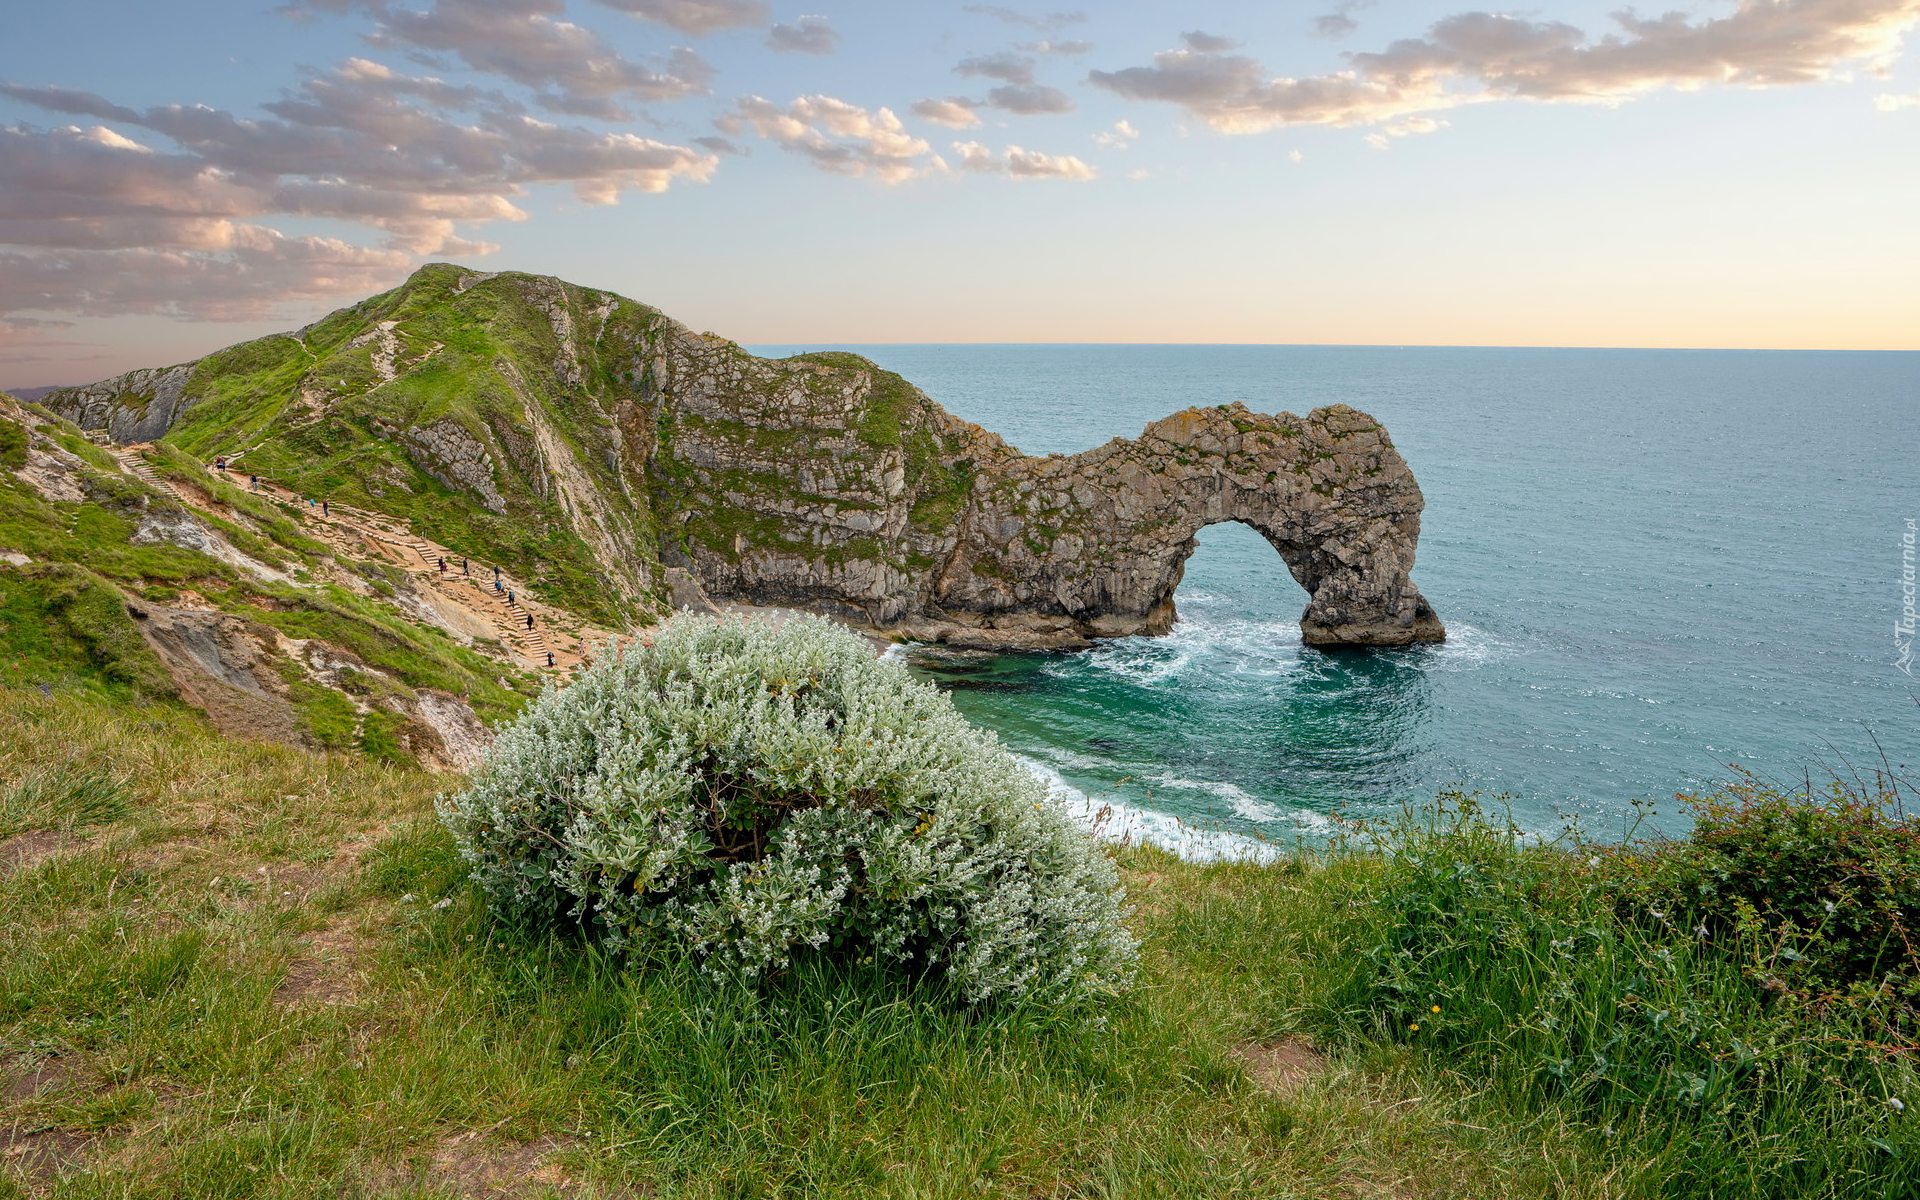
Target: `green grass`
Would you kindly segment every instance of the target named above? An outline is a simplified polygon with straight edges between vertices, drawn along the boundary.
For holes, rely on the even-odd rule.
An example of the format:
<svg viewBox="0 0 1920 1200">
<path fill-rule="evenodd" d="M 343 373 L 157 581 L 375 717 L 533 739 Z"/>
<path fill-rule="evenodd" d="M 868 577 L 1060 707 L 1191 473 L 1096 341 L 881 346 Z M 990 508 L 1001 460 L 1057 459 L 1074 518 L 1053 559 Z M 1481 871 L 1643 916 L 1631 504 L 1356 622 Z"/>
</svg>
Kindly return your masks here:
<svg viewBox="0 0 1920 1200">
<path fill-rule="evenodd" d="M 757 992 L 720 985 L 673 959 L 616 962 L 585 941 L 499 924 L 479 902 L 429 804 L 457 781 L 356 757 L 224 741 L 183 711 L 0 689 L 0 863 L 26 830 L 59 831 L 65 852 L 0 870 L 0 1126 L 0 1136 L 34 1151 L 0 1157 L 0 1196 L 465 1196 L 496 1175 L 526 1184 L 525 1194 L 735 1197 L 1894 1197 L 1914 1194 L 1915 1138 L 1889 1098 L 1918 1100 L 1896 1014 L 1862 993 L 1847 1007 L 1765 982 L 1783 944 L 1775 925 L 1761 942 L 1701 937 L 1647 883 L 1646 865 L 1691 845 L 1614 850 L 1520 842 L 1469 804 L 1444 806 L 1352 845 L 1263 865 L 1186 863 L 1145 847 L 1118 850 L 1144 948 L 1140 985 L 1099 1009 L 969 1008 L 937 989 L 848 960 L 812 957 Z M 1299 1078 L 1278 1081 L 1261 1066 L 1276 1051 L 1303 1065 Z"/>
<path fill-rule="evenodd" d="M 0 1197 L 456 1195 L 459 1169 L 544 1153 L 557 1194 L 649 1194 L 663 1197 L 1545 1195 L 1605 1173 L 1551 1118 L 1498 1125 L 1471 1088 L 1450 1083 L 1403 1046 L 1325 1041 L 1327 1067 L 1284 1095 L 1257 1087 L 1235 1048 L 1329 1030 L 1328 1001 L 1347 980 L 1372 916 L 1348 903 L 1379 871 L 1363 858 L 1279 868 L 1197 867 L 1145 849 L 1125 854 L 1147 952 L 1142 986 L 1105 1011 L 971 1010 L 940 993 L 855 963 L 812 960 L 759 994 L 722 988 L 677 962 L 616 963 L 574 939 L 543 940 L 495 923 L 475 899 L 428 802 L 453 782 L 357 759 L 224 741 L 181 714 L 0 692 L 0 776 L 59 763 L 126 782 L 125 808 L 95 808 L 90 841 L 0 879 L 0 1074 L 40 1070 L 45 1085 L 0 1107 L 0 1125 L 66 1146 L 64 1172 L 29 1173 L 24 1155 L 0 1161 Z M 1614 1195 L 1589 1181 L 1557 1194 Z"/>
</svg>

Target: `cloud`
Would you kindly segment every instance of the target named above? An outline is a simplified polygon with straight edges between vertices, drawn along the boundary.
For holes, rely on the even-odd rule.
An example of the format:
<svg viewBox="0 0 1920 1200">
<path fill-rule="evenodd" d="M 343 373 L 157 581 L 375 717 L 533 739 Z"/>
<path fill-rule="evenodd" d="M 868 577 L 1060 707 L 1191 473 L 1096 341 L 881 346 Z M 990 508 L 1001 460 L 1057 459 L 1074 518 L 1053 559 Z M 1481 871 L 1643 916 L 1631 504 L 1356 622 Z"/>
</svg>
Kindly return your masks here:
<svg viewBox="0 0 1920 1200">
<path fill-rule="evenodd" d="M 994 54 L 964 59 L 953 68 L 958 74 L 971 77 L 985 77 L 1004 81 L 1003 85 L 989 90 L 986 100 L 987 105 L 1018 115 L 1035 115 L 1073 111 L 1074 105 L 1070 97 L 1060 90 L 1037 83 L 1035 74 L 1036 60 L 1003 50 Z"/>
<path fill-rule="evenodd" d="M 1375 0 L 1340 0 L 1331 12 L 1317 16 L 1313 20 L 1313 33 L 1319 37 L 1336 40 L 1350 35 L 1358 29 L 1358 22 L 1352 18 L 1352 13 L 1372 6 Z"/>
<path fill-rule="evenodd" d="M 996 6 L 971 5 L 963 8 L 963 12 L 990 17 L 1003 23 L 1036 30 L 1042 32 L 1053 32 L 1065 26 L 1088 21 L 1087 13 L 1078 10 L 1051 13 L 1040 16 L 1028 16 L 1008 7 Z"/>
<path fill-rule="evenodd" d="M 1203 53 L 1218 53 L 1237 48 L 1241 43 L 1228 37 L 1213 35 L 1197 30 L 1181 33 L 1182 39 L 1190 50 Z"/>
<path fill-rule="evenodd" d="M 1892 113 L 1909 107 L 1920 106 L 1920 94 L 1880 94 L 1875 99 L 1875 106 L 1878 111 Z"/>
<path fill-rule="evenodd" d="M 328 0 L 326 7 L 341 10 L 356 8 L 375 18 L 376 28 L 365 40 L 376 46 L 454 55 L 476 72 L 499 76 L 537 91 L 534 102 L 552 111 L 609 120 L 629 118 L 620 101 L 661 102 L 705 92 L 714 70 L 694 51 L 684 48 L 673 49 L 662 69 L 649 68 L 624 58 L 593 31 L 563 20 L 565 0 L 438 0 L 425 10 L 394 7 L 385 0 Z"/>
<path fill-rule="evenodd" d="M 0 83 L 0 94 L 47 110 L 91 117 L 103 113 L 139 138 L 106 125 L 0 128 L 0 247 L 0 308 L 31 307 L 88 312 L 154 312 L 219 319 L 265 315 L 280 300 L 347 294 L 389 282 L 420 254 L 484 254 L 492 248 L 461 234 L 460 227 L 527 217 L 514 201 L 531 184 L 567 184 L 586 203 L 613 204 L 624 191 L 659 192 L 676 182 L 706 180 L 718 164 L 712 153 L 622 133 L 601 133 L 539 119 L 502 95 L 402 74 L 365 59 L 352 59 L 265 107 L 271 117 L 247 118 L 205 106 L 164 105 L 136 111 L 87 92 Z M 337 219 L 382 232 L 383 245 L 368 248 L 334 237 L 292 237 L 264 223 L 278 217 Z"/>
<path fill-rule="evenodd" d="M 1391 139 L 1433 133 L 1445 126 L 1446 122 L 1424 117 L 1405 117 L 1386 123 L 1363 137 L 1364 142 L 1375 149 L 1385 151 L 1391 149 Z"/>
<path fill-rule="evenodd" d="M 1614 16 L 1620 31 L 1593 39 L 1573 26 L 1477 12 L 1448 17 L 1432 26 L 1424 37 L 1398 40 L 1381 52 L 1350 55 L 1350 70 L 1302 79 L 1270 78 L 1258 62 L 1243 56 L 1184 49 L 1157 53 L 1153 65 L 1090 73 L 1089 81 L 1126 98 L 1172 102 L 1223 133 L 1252 133 L 1283 126 L 1371 124 L 1487 100 L 1615 101 L 1662 88 L 1696 88 L 1709 85 L 1776 86 L 1825 80 L 1850 61 L 1883 67 L 1899 51 L 1902 35 L 1920 19 L 1920 0 L 1739 0 L 1732 14 L 1692 23 L 1679 13 L 1646 20 L 1627 12 Z"/>
<path fill-rule="evenodd" d="M 1021 49 L 1034 53 L 1069 56 L 1082 55 L 1094 48 L 1091 42 L 1080 40 L 1053 40 L 1049 39 L 1021 45 Z"/>
<path fill-rule="evenodd" d="M 989 89 L 986 102 L 993 107 L 1019 115 L 1037 115 L 1073 111 L 1074 105 L 1070 97 L 1057 89 L 1042 85 L 1022 86 L 1005 85 Z"/>
<path fill-rule="evenodd" d="M 915 102 L 909 111 L 925 120 L 954 129 L 971 128 L 981 123 L 975 111 L 981 102 L 961 97 L 953 97 L 945 99 L 928 98 Z"/>
<path fill-rule="evenodd" d="M 955 72 L 963 76 L 978 76 L 1001 80 L 1014 85 L 1031 85 L 1035 83 L 1035 60 L 1004 51 L 989 55 L 972 57 L 963 60 L 954 67 Z"/>
<path fill-rule="evenodd" d="M 369 292 L 391 285 L 414 261 L 406 252 L 356 246 L 338 239 L 315 237 L 292 238 L 261 226 L 247 226 L 227 253 L 214 254 L 179 248 L 145 247 L 38 254 L 0 251 L 0 308 L 70 311 L 86 315 L 155 314 L 210 320 L 241 320 L 268 315 L 288 300 L 321 299 Z"/>
<path fill-rule="evenodd" d="M 652 22 L 664 25 L 691 36 L 702 36 L 730 28 L 757 27 L 766 24 L 770 17 L 769 6 L 761 0 L 596 0 L 602 5 Z"/>
<path fill-rule="evenodd" d="M 1095 143 L 1104 147 L 1119 150 L 1129 149 L 1131 141 L 1139 137 L 1138 130 L 1124 119 L 1116 122 L 1111 130 L 1096 133 L 1093 137 Z"/>
<path fill-rule="evenodd" d="M 723 131 L 736 136 L 749 131 L 813 162 L 820 170 L 862 177 L 869 174 L 886 183 L 898 183 L 922 173 L 934 164 L 924 159 L 931 153 L 928 143 L 907 133 L 898 118 L 887 108 L 868 110 L 827 95 L 802 96 L 783 108 L 760 96 L 746 96 L 716 122 Z"/>
<path fill-rule="evenodd" d="M 800 16 L 795 24 L 775 24 L 770 31 L 766 44 L 776 52 L 827 55 L 834 51 L 839 34 L 831 28 L 827 18 L 820 16 Z"/>
<path fill-rule="evenodd" d="M 1054 156 L 1026 150 L 1016 145 L 1009 145 L 1003 155 L 997 156 L 986 146 L 977 142 L 954 142 L 952 147 L 959 159 L 960 169 L 967 172 L 1001 174 L 1024 179 L 1058 179 L 1085 181 L 1095 178 L 1096 171 L 1081 159 L 1071 156 Z"/>
</svg>

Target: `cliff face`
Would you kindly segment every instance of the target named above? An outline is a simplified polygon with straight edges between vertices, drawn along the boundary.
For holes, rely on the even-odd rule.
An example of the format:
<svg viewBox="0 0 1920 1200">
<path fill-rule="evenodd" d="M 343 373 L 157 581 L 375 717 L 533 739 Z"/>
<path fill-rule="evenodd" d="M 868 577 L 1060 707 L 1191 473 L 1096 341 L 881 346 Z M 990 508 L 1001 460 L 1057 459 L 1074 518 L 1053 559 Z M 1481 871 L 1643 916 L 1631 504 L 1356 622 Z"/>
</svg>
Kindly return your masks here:
<svg viewBox="0 0 1920 1200">
<path fill-rule="evenodd" d="M 1311 598 L 1301 624 L 1314 644 L 1392 645 L 1443 638 L 1443 628 L 1410 580 L 1423 498 L 1382 427 L 1342 404 L 1300 416 L 1255 414 L 1238 405 L 1189 410 L 1079 456 L 1025 457 L 991 433 L 950 415 L 900 377 L 847 353 L 763 361 L 624 298 L 530 275 L 484 275 L 445 265 L 424 268 L 406 284 L 295 333 L 231 348 L 202 361 L 48 395 L 48 408 L 126 441 L 163 435 L 194 453 L 240 455 L 239 465 L 308 492 L 403 517 L 448 546 L 508 563 L 552 600 L 596 619 L 638 624 L 689 594 L 816 609 L 896 635 L 982 646 L 1071 648 L 1095 637 L 1164 632 L 1174 621 L 1173 593 L 1200 526 L 1235 519 L 1261 531 Z"/>
</svg>

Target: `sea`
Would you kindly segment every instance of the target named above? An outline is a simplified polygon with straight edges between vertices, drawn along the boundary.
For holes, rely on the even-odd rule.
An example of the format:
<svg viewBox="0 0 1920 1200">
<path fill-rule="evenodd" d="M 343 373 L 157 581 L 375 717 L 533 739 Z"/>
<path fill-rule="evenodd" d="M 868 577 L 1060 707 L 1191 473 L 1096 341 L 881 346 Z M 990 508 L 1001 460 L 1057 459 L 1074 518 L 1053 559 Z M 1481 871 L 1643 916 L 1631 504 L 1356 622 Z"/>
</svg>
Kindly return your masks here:
<svg viewBox="0 0 1920 1200">
<path fill-rule="evenodd" d="M 1708 791 L 1744 772 L 1790 788 L 1887 772 L 1920 783 L 1920 684 L 1900 621 L 1911 611 L 1915 520 L 1920 519 L 1920 353 L 1211 345 L 967 345 L 755 346 L 762 356 L 849 349 L 903 375 L 952 412 L 1000 433 L 1027 454 L 1085 451 L 1183 408 L 1239 401 L 1267 413 L 1347 402 L 1383 422 L 1427 500 L 1414 578 L 1449 630 L 1443 645 L 1329 652 L 1302 645 L 1297 622 L 1307 598 L 1263 537 L 1234 522 L 1205 528 L 1176 595 L 1179 619 L 1167 637 L 1119 639 L 1076 654 L 985 654 L 912 646 L 900 653 L 1106 834 L 1158 843 L 1191 857 L 1265 857 L 1462 791 L 1508 813 L 1528 834 L 1611 839 L 1682 834 L 1690 811 L 1675 796 Z"/>
</svg>

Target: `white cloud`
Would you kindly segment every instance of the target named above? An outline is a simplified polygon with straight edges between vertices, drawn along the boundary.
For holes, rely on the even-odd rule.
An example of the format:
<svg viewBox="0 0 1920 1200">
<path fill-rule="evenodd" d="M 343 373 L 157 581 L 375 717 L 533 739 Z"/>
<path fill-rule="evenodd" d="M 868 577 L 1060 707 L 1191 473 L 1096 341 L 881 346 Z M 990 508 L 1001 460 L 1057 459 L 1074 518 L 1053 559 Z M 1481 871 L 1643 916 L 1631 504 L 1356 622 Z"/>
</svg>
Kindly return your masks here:
<svg viewBox="0 0 1920 1200">
<path fill-rule="evenodd" d="M 757 27 L 766 24 L 770 17 L 769 6 L 761 0 L 597 0 L 601 5 L 695 36 L 702 36 L 730 28 Z"/>
<path fill-rule="evenodd" d="M 629 117 L 620 101 L 662 102 L 704 92 L 714 71 L 696 52 L 683 48 L 672 51 L 658 70 L 627 60 L 591 30 L 564 20 L 565 0 L 438 0 L 425 10 L 395 7 L 385 0 L 326 0 L 324 6 L 338 11 L 361 10 L 377 21 L 368 41 L 375 46 L 453 54 L 472 69 L 536 89 L 535 102 L 554 111 L 617 121 Z"/>
<path fill-rule="evenodd" d="M 622 133 L 608 134 L 534 118 L 498 93 L 451 87 L 431 77 L 413 77 L 355 58 L 269 106 L 270 118 L 245 118 L 204 106 L 167 105 L 136 111 L 76 90 L 0 84 L 0 94 L 53 111 L 96 116 L 169 139 L 179 148 L 163 151 L 105 125 L 0 129 L 0 247 L 0 307 L 229 317 L 264 315 L 280 300 L 349 293 L 388 282 L 421 254 L 484 254 L 493 248 L 460 233 L 460 227 L 526 218 L 514 201 L 533 183 L 568 184 L 587 203 L 613 203 L 624 191 L 659 192 L 675 182 L 707 180 L 719 161 L 711 153 Z M 331 238 L 289 236 L 262 222 L 285 216 L 341 219 L 385 234 L 378 249 Z M 457 120 L 435 104 L 467 108 Z"/>
<path fill-rule="evenodd" d="M 1034 59 L 1006 51 L 973 57 L 961 61 L 953 70 L 964 76 L 993 78 L 1004 82 L 988 91 L 985 103 L 993 107 L 1019 115 L 1036 115 L 1068 112 L 1074 108 L 1072 100 L 1063 91 L 1036 82 Z"/>
<path fill-rule="evenodd" d="M 981 103 L 960 96 L 945 99 L 924 99 L 913 104 L 910 111 L 920 117 L 933 123 L 956 129 L 972 128 L 982 123 L 975 111 Z"/>
<path fill-rule="evenodd" d="M 1073 101 L 1063 91 L 1044 85 L 1004 85 L 988 90 L 986 101 L 992 107 L 1018 115 L 1026 116 L 1068 112 L 1074 109 Z"/>
<path fill-rule="evenodd" d="M 834 52 L 839 36 L 831 27 L 827 17 L 807 15 L 799 17 L 794 24 L 775 24 L 770 31 L 766 43 L 769 48 L 781 53 L 803 53 L 817 55 L 828 55 Z"/>
<path fill-rule="evenodd" d="M 1831 79 L 1844 63 L 1861 62 L 1881 68 L 1898 53 L 1902 37 L 1920 18 L 1920 0 L 1737 0 L 1733 13 L 1692 23 L 1679 13 L 1646 20 L 1626 11 L 1615 16 L 1620 31 L 1594 39 L 1568 24 L 1475 12 L 1449 17 L 1432 26 L 1425 37 L 1396 41 L 1380 52 L 1351 55 L 1351 70 L 1301 79 L 1269 77 L 1258 62 L 1244 56 L 1184 49 L 1158 53 L 1153 65 L 1090 73 L 1090 81 L 1126 98 L 1172 102 L 1224 133 L 1252 133 L 1283 126 L 1371 124 L 1481 101 L 1516 98 L 1550 101 L 1612 101 L 1663 88 L 1695 88 L 1714 84 L 1772 86 Z"/>
<path fill-rule="evenodd" d="M 1920 106 L 1920 94 L 1880 94 L 1875 99 L 1875 106 L 1878 111 L 1892 113 L 1909 107 Z"/>
<path fill-rule="evenodd" d="M 1030 16 L 1004 6 L 969 5 L 963 8 L 963 12 L 990 17 L 1003 23 L 1050 33 L 1068 25 L 1085 22 L 1088 18 L 1085 12 L 1075 10 L 1050 13 L 1039 16 Z"/>
<path fill-rule="evenodd" d="M 1304 158 L 1303 154 L 1300 150 L 1296 149 L 1288 153 L 1288 160 L 1296 165 L 1302 163 Z"/>
<path fill-rule="evenodd" d="M 889 184 L 904 181 L 931 168 L 929 143 L 908 133 L 892 111 L 883 107 L 872 111 L 826 95 L 802 96 L 783 108 L 760 96 L 747 96 L 717 122 L 723 132 L 736 135 L 749 131 L 813 162 L 820 170 L 857 176 L 871 175 Z"/>
<path fill-rule="evenodd" d="M 976 173 L 1004 174 L 1016 178 L 1085 181 L 1095 178 L 1096 170 L 1075 156 L 1053 156 L 1009 144 L 1002 155 L 995 155 L 991 149 L 979 142 L 957 142 L 952 144 L 961 170 Z"/>
<path fill-rule="evenodd" d="M 1093 135 L 1094 143 L 1104 147 L 1124 151 L 1130 147 L 1131 141 L 1138 138 L 1138 130 L 1124 119 L 1116 122 L 1111 130 L 1102 131 Z"/>
<path fill-rule="evenodd" d="M 1198 29 L 1180 34 L 1182 39 L 1190 50 L 1203 53 L 1218 53 L 1237 48 L 1241 43 L 1232 38 L 1209 34 Z"/>
<path fill-rule="evenodd" d="M 1031 85 L 1035 83 L 1035 60 L 1011 52 L 1004 51 L 993 54 L 966 58 L 954 67 L 955 72 L 964 76 L 977 76 L 997 79 L 1013 85 Z"/>
</svg>

